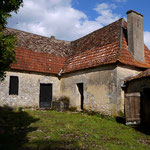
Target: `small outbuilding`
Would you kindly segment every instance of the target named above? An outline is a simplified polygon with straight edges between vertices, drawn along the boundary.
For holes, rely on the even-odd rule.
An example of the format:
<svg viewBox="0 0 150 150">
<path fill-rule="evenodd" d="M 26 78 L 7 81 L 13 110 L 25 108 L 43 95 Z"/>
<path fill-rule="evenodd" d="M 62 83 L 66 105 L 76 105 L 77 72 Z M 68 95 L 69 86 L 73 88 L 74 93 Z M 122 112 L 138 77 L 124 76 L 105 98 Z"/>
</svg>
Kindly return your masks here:
<svg viewBox="0 0 150 150">
<path fill-rule="evenodd" d="M 138 75 L 129 79 L 125 82 L 125 108 L 126 120 L 126 124 L 141 124 L 147 126 L 149 125 L 150 121 L 150 69 L 146 69 L 148 70 L 144 71 Z"/>
</svg>

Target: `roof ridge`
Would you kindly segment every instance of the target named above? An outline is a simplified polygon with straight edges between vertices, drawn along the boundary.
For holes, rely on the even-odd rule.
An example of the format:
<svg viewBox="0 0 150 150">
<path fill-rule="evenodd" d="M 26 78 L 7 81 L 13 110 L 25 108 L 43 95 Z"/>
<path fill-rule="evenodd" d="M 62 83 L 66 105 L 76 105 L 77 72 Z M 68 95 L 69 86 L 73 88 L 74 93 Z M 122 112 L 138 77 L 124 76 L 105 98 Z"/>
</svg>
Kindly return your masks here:
<svg viewBox="0 0 150 150">
<path fill-rule="evenodd" d="M 25 33 L 28 34 L 37 36 L 49 39 L 51 39 L 51 37 L 45 36 L 39 34 L 33 33 L 30 32 L 17 29 L 8 27 L 6 27 L 5 30 L 8 30 L 6 29 L 10 30 L 9 29 L 12 30 Z M 58 39 L 54 38 L 56 39 L 52 39 L 58 41 L 66 42 L 70 43 L 70 41 L 62 40 Z"/>
<path fill-rule="evenodd" d="M 93 31 L 75 40 L 71 41 L 71 43 L 76 42 L 74 41 L 79 40 L 87 36 L 100 30 L 104 30 L 103 29 L 108 27 L 115 23 L 120 21 L 121 20 L 125 18 L 121 18 L 105 26 L 103 26 L 103 27 Z"/>
</svg>

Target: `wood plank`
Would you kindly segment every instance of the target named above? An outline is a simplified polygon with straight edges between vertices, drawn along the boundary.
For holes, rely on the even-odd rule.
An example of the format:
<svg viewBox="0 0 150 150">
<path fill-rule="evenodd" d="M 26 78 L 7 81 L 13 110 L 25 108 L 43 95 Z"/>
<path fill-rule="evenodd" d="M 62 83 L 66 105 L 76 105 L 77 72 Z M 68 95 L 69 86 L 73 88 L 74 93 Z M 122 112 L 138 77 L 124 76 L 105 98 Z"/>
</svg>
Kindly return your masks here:
<svg viewBox="0 0 150 150">
<path fill-rule="evenodd" d="M 138 93 L 129 93 L 131 94 L 126 94 L 125 97 L 125 108 L 126 122 L 129 122 L 138 121 L 139 123 L 140 119 L 140 94 Z"/>
</svg>

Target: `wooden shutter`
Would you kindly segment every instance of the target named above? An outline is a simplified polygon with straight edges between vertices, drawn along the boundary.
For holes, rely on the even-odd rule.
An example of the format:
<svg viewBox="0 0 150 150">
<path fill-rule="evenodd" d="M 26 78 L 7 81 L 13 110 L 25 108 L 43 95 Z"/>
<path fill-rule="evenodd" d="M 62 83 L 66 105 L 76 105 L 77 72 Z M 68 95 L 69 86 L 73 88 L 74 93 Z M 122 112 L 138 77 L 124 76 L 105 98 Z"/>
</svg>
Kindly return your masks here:
<svg viewBox="0 0 150 150">
<path fill-rule="evenodd" d="M 125 97 L 125 109 L 126 123 L 127 125 L 134 124 L 139 124 L 141 120 L 140 111 L 140 93 L 129 93 L 131 94 L 126 94 Z"/>
</svg>

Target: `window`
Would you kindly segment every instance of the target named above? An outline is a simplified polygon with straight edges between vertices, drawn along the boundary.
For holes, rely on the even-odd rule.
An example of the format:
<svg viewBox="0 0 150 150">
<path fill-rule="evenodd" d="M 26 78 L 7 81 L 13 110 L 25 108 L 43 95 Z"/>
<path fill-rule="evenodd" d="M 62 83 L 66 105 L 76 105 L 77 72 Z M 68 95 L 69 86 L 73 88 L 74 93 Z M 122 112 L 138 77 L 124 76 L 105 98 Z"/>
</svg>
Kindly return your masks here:
<svg viewBox="0 0 150 150">
<path fill-rule="evenodd" d="M 9 90 L 9 95 L 18 95 L 18 90 L 19 80 L 17 76 L 10 76 Z"/>
</svg>

